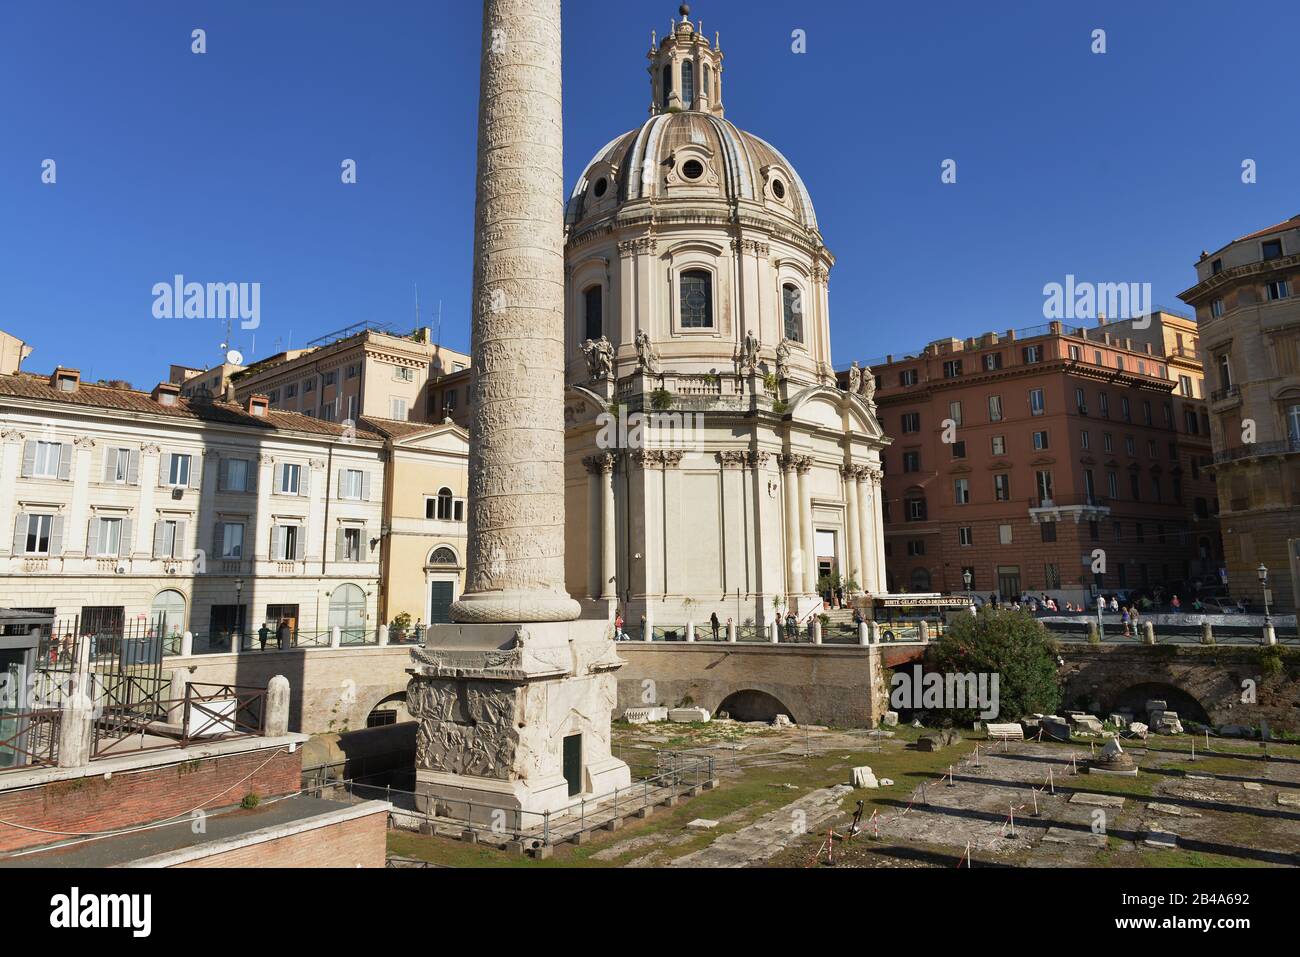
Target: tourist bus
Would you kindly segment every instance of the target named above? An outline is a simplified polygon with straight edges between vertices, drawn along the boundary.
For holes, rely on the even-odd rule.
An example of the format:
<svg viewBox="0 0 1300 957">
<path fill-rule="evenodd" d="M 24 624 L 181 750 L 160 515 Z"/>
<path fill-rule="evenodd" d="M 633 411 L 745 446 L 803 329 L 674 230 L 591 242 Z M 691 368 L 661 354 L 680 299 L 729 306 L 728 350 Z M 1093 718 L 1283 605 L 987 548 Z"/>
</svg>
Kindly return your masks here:
<svg viewBox="0 0 1300 957">
<path fill-rule="evenodd" d="M 876 622 L 881 641 L 915 641 L 920 639 L 920 623 L 925 620 L 930 639 L 941 636 L 949 619 L 955 614 L 970 614 L 974 603 L 971 597 L 964 595 L 947 595 L 936 593 L 910 593 L 904 594 L 871 596 L 869 608 L 864 610 L 869 618 Z"/>
</svg>

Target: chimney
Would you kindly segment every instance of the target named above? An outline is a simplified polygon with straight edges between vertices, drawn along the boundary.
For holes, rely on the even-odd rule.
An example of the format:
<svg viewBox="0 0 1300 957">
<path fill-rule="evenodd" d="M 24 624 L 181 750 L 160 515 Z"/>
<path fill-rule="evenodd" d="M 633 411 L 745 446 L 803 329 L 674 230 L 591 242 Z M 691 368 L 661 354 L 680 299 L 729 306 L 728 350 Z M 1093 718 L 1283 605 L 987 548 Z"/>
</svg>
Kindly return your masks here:
<svg viewBox="0 0 1300 957">
<path fill-rule="evenodd" d="M 159 382 L 154 388 L 151 393 L 151 398 L 160 405 L 167 406 L 175 406 L 179 395 L 180 389 L 179 385 L 173 382 Z"/>
<path fill-rule="evenodd" d="M 247 403 L 247 410 L 249 414 L 258 417 L 265 417 L 269 408 L 269 397 L 263 394 L 255 394 L 249 396 Z"/>
<path fill-rule="evenodd" d="M 80 382 L 80 370 L 60 367 L 55 368 L 50 377 L 49 383 L 52 388 L 64 392 L 76 392 Z"/>
</svg>

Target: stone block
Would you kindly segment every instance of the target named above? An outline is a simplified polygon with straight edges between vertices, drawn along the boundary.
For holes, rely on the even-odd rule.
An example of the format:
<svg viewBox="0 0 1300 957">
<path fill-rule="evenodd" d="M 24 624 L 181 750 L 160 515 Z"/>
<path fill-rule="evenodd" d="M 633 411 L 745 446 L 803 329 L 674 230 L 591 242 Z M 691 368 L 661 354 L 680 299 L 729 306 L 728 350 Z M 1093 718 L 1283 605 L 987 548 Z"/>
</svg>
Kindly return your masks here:
<svg viewBox="0 0 1300 957">
<path fill-rule="evenodd" d="M 663 722 L 668 720 L 668 710 L 665 706 L 628 709 L 624 714 L 624 720 L 633 724 L 640 724 L 656 722 Z"/>
<path fill-rule="evenodd" d="M 701 723 L 709 721 L 710 715 L 706 709 L 698 707 L 687 707 L 683 708 L 676 708 L 668 710 L 668 720 L 675 723 Z"/>
<path fill-rule="evenodd" d="M 1115 795 L 1077 792 L 1071 795 L 1068 803 L 1078 805 L 1107 808 L 1123 808 L 1126 799 Z"/>
<path fill-rule="evenodd" d="M 1089 714 L 1077 714 L 1072 716 L 1072 720 L 1075 730 L 1086 732 L 1093 734 L 1100 734 L 1103 729 L 1103 724 L 1095 715 Z"/>
<path fill-rule="evenodd" d="M 701 818 L 692 820 L 686 824 L 686 828 L 691 830 L 704 831 L 712 830 L 717 828 L 719 821 Z"/>
<path fill-rule="evenodd" d="M 850 784 L 855 788 L 878 788 L 880 785 L 871 767 L 868 766 L 854 767 L 851 772 L 851 779 Z"/>
<path fill-rule="evenodd" d="M 899 722 L 899 716 L 897 712 L 893 711 L 886 711 L 881 717 L 881 724 L 887 727 L 896 727 Z"/>
<path fill-rule="evenodd" d="M 1067 721 L 1057 716 L 1046 716 L 1040 720 L 1040 726 L 1044 739 L 1066 742 L 1071 740 L 1071 730 Z"/>
</svg>

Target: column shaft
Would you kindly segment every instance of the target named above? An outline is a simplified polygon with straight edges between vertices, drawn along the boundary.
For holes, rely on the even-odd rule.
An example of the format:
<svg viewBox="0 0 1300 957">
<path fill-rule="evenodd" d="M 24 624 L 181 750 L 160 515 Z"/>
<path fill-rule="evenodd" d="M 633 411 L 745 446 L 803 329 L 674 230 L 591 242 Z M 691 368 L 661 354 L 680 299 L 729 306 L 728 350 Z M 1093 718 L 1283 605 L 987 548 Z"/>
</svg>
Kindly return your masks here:
<svg viewBox="0 0 1300 957">
<path fill-rule="evenodd" d="M 600 482 L 603 495 L 602 522 L 602 561 L 600 590 L 596 593 L 609 600 L 615 597 L 616 558 L 614 465 L 611 460 L 600 474 Z"/>
<path fill-rule="evenodd" d="M 846 503 L 846 526 L 845 533 L 849 564 L 848 575 L 864 590 L 866 585 L 861 558 L 862 535 L 860 525 L 860 508 L 855 468 L 849 467 L 844 474 L 844 484 Z"/>
<path fill-rule="evenodd" d="M 564 530 L 563 315 L 564 299 L 561 39 L 560 0 L 485 0 L 480 82 L 471 349 L 474 372 L 469 455 L 470 497 L 466 591 L 451 609 L 457 623 L 576 620 L 580 610 L 564 587 Z"/>
</svg>

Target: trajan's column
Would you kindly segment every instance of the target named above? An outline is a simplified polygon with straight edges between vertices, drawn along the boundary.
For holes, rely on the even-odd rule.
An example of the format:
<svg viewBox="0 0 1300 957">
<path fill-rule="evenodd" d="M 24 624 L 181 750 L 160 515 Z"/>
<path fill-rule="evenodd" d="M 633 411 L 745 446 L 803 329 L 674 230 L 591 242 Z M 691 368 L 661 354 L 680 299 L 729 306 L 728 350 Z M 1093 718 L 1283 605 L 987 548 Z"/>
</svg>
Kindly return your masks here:
<svg viewBox="0 0 1300 957">
<path fill-rule="evenodd" d="M 414 651 L 407 706 L 417 722 L 417 789 L 439 813 L 497 823 L 506 810 L 508 827 L 540 826 L 540 812 L 566 806 L 580 796 L 600 795 L 630 783 L 629 768 L 610 753 L 610 718 L 617 699 L 614 671 L 620 666 L 608 621 L 579 621 L 580 606 L 564 590 L 563 396 L 563 203 L 560 0 L 485 0 L 480 80 L 472 343 L 473 387 L 470 442 L 470 501 L 467 592 L 451 607 L 454 624 L 431 627 L 424 647 Z"/>
</svg>

